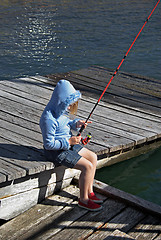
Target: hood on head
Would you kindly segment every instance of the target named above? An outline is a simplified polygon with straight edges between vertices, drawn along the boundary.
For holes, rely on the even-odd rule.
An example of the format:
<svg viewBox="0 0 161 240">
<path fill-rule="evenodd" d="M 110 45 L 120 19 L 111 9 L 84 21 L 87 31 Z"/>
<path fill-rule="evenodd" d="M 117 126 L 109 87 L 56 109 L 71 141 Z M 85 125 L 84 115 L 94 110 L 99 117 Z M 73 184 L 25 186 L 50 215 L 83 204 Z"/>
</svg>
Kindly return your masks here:
<svg viewBox="0 0 161 240">
<path fill-rule="evenodd" d="M 73 103 L 77 101 L 80 97 L 81 99 L 81 93 L 77 90 L 75 90 L 75 89 L 69 81 L 65 80 L 60 80 L 57 84 L 54 90 L 51 98 L 47 106 L 47 109 L 52 110 L 50 111 L 54 112 L 55 117 L 58 117 L 66 111 L 68 106 Z"/>
</svg>

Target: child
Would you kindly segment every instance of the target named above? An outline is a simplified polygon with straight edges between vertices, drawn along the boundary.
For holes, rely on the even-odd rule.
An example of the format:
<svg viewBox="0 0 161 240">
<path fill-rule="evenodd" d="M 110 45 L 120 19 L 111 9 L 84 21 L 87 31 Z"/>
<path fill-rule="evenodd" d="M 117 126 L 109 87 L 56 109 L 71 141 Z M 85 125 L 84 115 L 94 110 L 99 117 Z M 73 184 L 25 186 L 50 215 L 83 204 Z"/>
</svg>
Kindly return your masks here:
<svg viewBox="0 0 161 240">
<path fill-rule="evenodd" d="M 93 192 L 93 183 L 97 162 L 97 158 L 96 154 L 85 148 L 79 144 L 81 140 L 81 136 L 72 136 L 71 129 L 78 131 L 82 125 L 88 125 L 83 121 L 78 119 L 72 120 L 69 119 L 68 112 L 75 114 L 77 110 L 78 105 L 78 101 L 81 96 L 80 92 L 75 90 L 68 80 L 60 80 L 57 84 L 54 90 L 51 98 L 49 102 L 44 110 L 40 119 L 40 127 L 42 132 L 44 147 L 45 154 L 48 160 L 54 162 L 55 166 L 63 165 L 70 168 L 74 168 L 80 170 L 81 172 L 79 180 L 80 197 L 78 205 L 83 208 L 93 211 L 98 211 L 103 207 L 97 203 L 102 203 L 102 200 L 98 199 Z M 87 123 L 91 123 L 90 121 Z"/>
</svg>

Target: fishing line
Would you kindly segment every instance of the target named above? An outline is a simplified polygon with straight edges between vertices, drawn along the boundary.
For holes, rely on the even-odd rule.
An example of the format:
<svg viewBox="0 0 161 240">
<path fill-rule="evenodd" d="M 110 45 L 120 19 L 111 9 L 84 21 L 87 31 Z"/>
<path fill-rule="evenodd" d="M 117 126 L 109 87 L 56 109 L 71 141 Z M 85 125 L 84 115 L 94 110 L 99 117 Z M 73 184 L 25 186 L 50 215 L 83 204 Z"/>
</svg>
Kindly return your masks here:
<svg viewBox="0 0 161 240">
<path fill-rule="evenodd" d="M 149 20 L 159 3 L 161 1 L 159 0 L 158 0 L 157 4 L 155 6 L 148 17 L 140 30 L 134 40 L 126 53 L 118 66 L 115 71 L 108 83 L 107 86 L 106 86 L 98 100 L 91 111 L 85 122 L 86 123 L 87 123 L 97 106 L 100 101 L 105 93 L 110 84 L 115 76 L 119 70 L 125 59 L 133 46 L 143 29 Z M 78 135 L 80 135 L 81 134 L 85 127 L 83 124 L 81 128 L 79 131 Z"/>
</svg>

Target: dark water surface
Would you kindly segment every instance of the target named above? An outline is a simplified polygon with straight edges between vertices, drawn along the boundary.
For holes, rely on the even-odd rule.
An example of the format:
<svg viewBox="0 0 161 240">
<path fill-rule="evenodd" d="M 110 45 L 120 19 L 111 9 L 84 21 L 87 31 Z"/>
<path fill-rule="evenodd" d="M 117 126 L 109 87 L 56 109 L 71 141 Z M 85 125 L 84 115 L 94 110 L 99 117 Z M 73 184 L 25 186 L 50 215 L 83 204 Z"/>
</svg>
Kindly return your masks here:
<svg viewBox="0 0 161 240">
<path fill-rule="evenodd" d="M 131 159 L 108 167 L 97 170 L 96 179 L 97 179 L 122 190 L 141 197 L 147 200 L 161 205 L 161 148 L 158 149 Z"/>
<path fill-rule="evenodd" d="M 155 5 L 157 1 L 149 0 L 93 0 L 89 1 L 79 0 L 33 0 L 0 0 L 0 79 L 5 79 L 38 74 L 43 75 L 58 72 L 63 72 L 90 66 L 90 65 L 95 64 L 115 69 L 118 65 Z M 160 3 L 144 29 L 120 70 L 136 73 L 156 78 L 161 79 L 161 72 L 160 68 L 161 64 L 161 5 Z"/>
<path fill-rule="evenodd" d="M 65 72 L 90 66 L 94 64 L 114 69 L 117 67 L 152 10 L 157 1 L 151 0 L 89 0 L 91 1 L 80 0 L 0 0 L 0 80 L 7 79 L 11 79 L 24 76 L 52 74 L 58 72 Z M 97 175 L 98 178 L 112 185 L 124 190 L 161 204 L 161 166 L 160 162 L 161 156 L 161 149 L 156 151 L 117 165 L 100 170 Z M 124 62 L 120 70 L 139 74 L 159 79 L 161 80 L 161 3 L 160 3 Z"/>
</svg>

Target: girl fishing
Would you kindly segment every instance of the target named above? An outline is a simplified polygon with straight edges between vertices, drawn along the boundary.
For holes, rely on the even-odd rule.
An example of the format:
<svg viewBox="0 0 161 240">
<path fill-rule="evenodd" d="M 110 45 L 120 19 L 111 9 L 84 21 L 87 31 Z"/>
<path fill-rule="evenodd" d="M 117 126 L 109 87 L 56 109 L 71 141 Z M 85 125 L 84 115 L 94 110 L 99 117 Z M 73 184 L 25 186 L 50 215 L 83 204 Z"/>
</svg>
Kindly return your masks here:
<svg viewBox="0 0 161 240">
<path fill-rule="evenodd" d="M 80 198 L 78 204 L 81 207 L 93 211 L 98 211 L 103 207 L 99 204 L 103 201 L 96 197 L 93 191 L 93 182 L 95 174 L 97 162 L 97 158 L 96 154 L 85 148 L 80 144 L 81 140 L 81 136 L 72 136 L 71 129 L 79 131 L 82 126 L 86 127 L 88 123 L 92 123 L 88 120 L 85 124 L 85 121 L 77 119 L 71 120 L 69 118 L 69 113 L 76 114 L 78 106 L 78 101 L 81 97 L 81 93 L 73 87 L 69 81 L 65 80 L 60 80 L 57 84 L 54 90 L 51 98 L 49 102 L 44 110 L 40 119 L 40 127 L 42 132 L 45 155 L 48 160 L 53 162 L 57 166 L 63 165 L 70 168 L 74 168 L 80 170 L 81 172 L 79 180 Z"/>
</svg>

